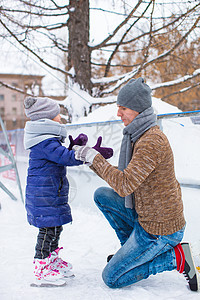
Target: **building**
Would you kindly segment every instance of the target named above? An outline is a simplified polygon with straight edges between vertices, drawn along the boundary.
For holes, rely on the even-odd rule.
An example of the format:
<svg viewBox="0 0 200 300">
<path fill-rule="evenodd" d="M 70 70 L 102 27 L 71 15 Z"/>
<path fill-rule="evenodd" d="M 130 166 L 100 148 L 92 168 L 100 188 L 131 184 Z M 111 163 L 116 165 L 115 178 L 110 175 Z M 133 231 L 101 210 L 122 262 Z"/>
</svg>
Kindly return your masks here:
<svg viewBox="0 0 200 300">
<path fill-rule="evenodd" d="M 7 130 L 19 128 L 23 128 L 26 120 L 23 103 L 26 93 L 31 93 L 37 90 L 37 95 L 41 96 L 43 95 L 42 90 L 42 80 L 43 76 L 33 75 L 9 74 L 0 74 L 0 114 Z"/>
<path fill-rule="evenodd" d="M 25 123 L 27 119 L 24 113 L 24 99 L 27 94 L 31 94 L 39 96 L 44 96 L 42 89 L 42 80 L 44 76 L 34 75 L 9 74 L 0 73 L 0 114 L 3 121 L 7 130 L 10 130 L 20 128 L 24 128 Z M 55 97 L 49 97 L 56 100 L 64 100 L 65 96 Z M 61 112 L 66 115 L 66 109 L 62 106 Z"/>
</svg>

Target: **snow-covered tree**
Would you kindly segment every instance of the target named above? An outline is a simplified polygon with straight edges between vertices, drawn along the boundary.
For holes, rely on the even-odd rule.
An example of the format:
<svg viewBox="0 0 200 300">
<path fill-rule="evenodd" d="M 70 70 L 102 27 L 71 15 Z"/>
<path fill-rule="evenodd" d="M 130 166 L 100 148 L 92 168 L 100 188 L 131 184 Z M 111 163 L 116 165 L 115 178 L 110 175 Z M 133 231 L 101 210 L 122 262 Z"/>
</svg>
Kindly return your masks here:
<svg viewBox="0 0 200 300">
<path fill-rule="evenodd" d="M 8 41 L 45 66 L 63 76 L 65 81 L 68 85 L 68 102 L 73 114 L 73 107 L 78 106 L 70 92 L 77 95 L 81 94 L 80 99 L 82 103 L 81 108 L 77 114 L 87 114 L 93 103 L 113 101 L 106 96 L 112 95 L 125 83 L 130 79 L 144 74 L 152 85 L 155 72 L 154 66 L 166 60 L 172 59 L 177 50 L 184 46 L 184 42 L 192 43 L 197 40 L 199 33 L 200 9 L 200 2 L 195 0 L 174 2 L 169 0 L 159 1 L 152 0 L 148 1 L 140 0 L 136 1 L 112 0 L 114 1 L 100 0 L 17 0 L 13 1 L 7 0 L 1 0 L 0 13 L 0 39 Z M 176 86 L 179 93 L 179 82 L 185 81 L 189 82 L 189 87 L 198 86 L 200 69 L 199 62 L 192 67 L 192 73 L 176 74 L 167 82 L 167 86 Z M 169 39 L 169 32 L 177 30 L 182 33 L 173 39 Z M 128 65 L 122 65 L 123 57 L 129 55 Z M 152 88 L 157 89 L 165 85 L 162 81 Z M 115 70 L 118 66 L 121 66 L 119 75 Z M 81 90 L 87 92 L 88 96 L 82 96 Z M 163 41 L 158 48 L 158 37 Z"/>
</svg>

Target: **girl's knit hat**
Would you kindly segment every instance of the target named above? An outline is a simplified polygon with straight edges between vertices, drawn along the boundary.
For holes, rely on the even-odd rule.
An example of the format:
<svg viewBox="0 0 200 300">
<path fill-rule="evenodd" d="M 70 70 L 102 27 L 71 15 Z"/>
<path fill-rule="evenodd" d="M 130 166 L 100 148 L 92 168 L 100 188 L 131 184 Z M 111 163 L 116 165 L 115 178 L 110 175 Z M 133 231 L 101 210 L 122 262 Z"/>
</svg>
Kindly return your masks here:
<svg viewBox="0 0 200 300">
<path fill-rule="evenodd" d="M 25 112 L 26 116 L 32 120 L 33 121 L 41 119 L 54 119 L 59 113 L 60 115 L 60 107 L 58 103 L 54 100 L 46 97 L 33 97 L 29 96 L 25 98 L 24 103 Z"/>
</svg>

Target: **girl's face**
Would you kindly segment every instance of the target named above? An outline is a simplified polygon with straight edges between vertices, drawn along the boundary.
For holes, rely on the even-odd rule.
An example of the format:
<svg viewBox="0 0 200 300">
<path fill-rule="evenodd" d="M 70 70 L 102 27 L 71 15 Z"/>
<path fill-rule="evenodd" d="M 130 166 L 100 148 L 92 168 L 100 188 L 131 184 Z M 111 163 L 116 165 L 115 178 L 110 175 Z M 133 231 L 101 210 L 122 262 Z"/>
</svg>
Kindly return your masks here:
<svg viewBox="0 0 200 300">
<path fill-rule="evenodd" d="M 62 122 L 61 121 L 61 117 L 59 113 L 53 120 L 52 118 L 52 120 L 61 124 Z"/>
</svg>

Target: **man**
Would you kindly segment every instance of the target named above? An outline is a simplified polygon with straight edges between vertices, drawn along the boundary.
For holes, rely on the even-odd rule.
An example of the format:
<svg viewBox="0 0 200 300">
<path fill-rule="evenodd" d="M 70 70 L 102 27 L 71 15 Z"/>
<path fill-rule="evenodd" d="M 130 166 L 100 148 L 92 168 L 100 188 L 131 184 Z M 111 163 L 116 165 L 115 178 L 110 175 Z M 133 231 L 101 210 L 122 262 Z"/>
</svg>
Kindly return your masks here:
<svg viewBox="0 0 200 300">
<path fill-rule="evenodd" d="M 180 243 L 184 235 L 185 223 L 180 185 L 175 178 L 173 153 L 167 138 L 157 125 L 156 118 L 152 107 L 151 90 L 142 78 L 130 80 L 120 91 L 117 99 L 118 113 L 125 125 L 120 153 L 118 168 L 114 167 L 92 148 L 85 146 L 75 146 L 75 158 L 90 163 L 92 169 L 112 187 L 102 187 L 96 190 L 94 197 L 95 202 L 115 231 L 121 243 L 121 247 L 115 255 L 111 255 L 107 258 L 108 263 L 103 271 L 103 280 L 110 288 L 119 288 L 129 285 L 146 278 L 153 274 L 176 269 L 186 275 L 191 290 L 198 291 L 196 270 L 192 258 L 189 243 Z"/>
</svg>

